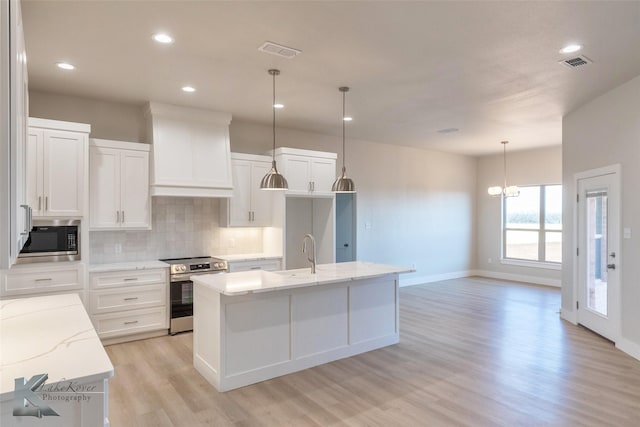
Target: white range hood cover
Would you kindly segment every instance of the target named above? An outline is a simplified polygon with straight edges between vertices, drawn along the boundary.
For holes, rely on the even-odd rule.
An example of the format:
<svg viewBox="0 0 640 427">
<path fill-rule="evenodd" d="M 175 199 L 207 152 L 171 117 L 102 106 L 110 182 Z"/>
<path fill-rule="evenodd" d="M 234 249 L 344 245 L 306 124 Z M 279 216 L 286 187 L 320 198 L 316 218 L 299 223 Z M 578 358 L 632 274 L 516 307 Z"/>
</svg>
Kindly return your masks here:
<svg viewBox="0 0 640 427">
<path fill-rule="evenodd" d="M 230 152 L 229 129 L 231 114 L 151 102 L 146 109 L 148 138 L 152 146 L 150 183 L 152 196 L 203 197 L 231 197 L 233 189 Z"/>
</svg>

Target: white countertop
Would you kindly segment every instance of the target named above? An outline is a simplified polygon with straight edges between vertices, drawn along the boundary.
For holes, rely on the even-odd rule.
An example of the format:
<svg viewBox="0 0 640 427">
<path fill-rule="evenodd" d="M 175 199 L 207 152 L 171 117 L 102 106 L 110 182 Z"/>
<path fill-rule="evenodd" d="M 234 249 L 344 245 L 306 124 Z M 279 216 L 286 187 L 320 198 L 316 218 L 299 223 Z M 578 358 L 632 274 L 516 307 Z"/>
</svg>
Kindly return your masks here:
<svg viewBox="0 0 640 427">
<path fill-rule="evenodd" d="M 215 257 L 225 260 L 229 262 L 237 261 L 260 260 L 277 259 L 281 259 L 283 255 L 276 255 L 261 253 L 254 253 L 250 254 L 243 254 L 221 255 L 216 255 Z"/>
<path fill-rule="evenodd" d="M 142 261 L 126 262 L 103 264 L 93 264 L 89 266 L 88 271 L 91 273 L 117 271 L 130 271 L 148 269 L 165 268 L 169 268 L 169 264 L 156 260 L 150 260 L 148 261 Z"/>
<path fill-rule="evenodd" d="M 14 379 L 22 377 L 27 381 L 34 375 L 48 373 L 47 384 L 75 379 L 90 382 L 113 376 L 113 367 L 78 295 L 74 294 L 59 295 L 6 300 L 0 301 L 0 333 L 2 341 L 0 348 L 0 400 L 6 400 L 13 397 Z"/>
<path fill-rule="evenodd" d="M 196 275 L 190 277 L 196 285 L 207 286 L 224 295 L 233 296 L 291 288 L 320 285 L 396 274 L 414 272 L 412 268 L 357 261 L 344 263 L 316 265 L 316 274 L 311 274 L 310 268 L 272 272 L 257 270 L 223 274 Z"/>
</svg>

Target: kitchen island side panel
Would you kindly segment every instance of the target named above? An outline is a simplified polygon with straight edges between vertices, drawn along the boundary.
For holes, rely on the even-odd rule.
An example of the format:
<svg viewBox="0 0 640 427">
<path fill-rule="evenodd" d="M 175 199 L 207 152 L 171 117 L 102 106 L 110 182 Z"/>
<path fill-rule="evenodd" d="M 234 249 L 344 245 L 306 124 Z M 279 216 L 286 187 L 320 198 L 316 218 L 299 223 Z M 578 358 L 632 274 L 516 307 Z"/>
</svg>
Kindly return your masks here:
<svg viewBox="0 0 640 427">
<path fill-rule="evenodd" d="M 390 345 L 399 343 L 398 312 L 398 273 L 382 277 L 345 281 L 336 283 L 233 296 L 222 295 L 205 286 L 194 286 L 194 366 L 218 391 L 226 391 Z"/>
</svg>

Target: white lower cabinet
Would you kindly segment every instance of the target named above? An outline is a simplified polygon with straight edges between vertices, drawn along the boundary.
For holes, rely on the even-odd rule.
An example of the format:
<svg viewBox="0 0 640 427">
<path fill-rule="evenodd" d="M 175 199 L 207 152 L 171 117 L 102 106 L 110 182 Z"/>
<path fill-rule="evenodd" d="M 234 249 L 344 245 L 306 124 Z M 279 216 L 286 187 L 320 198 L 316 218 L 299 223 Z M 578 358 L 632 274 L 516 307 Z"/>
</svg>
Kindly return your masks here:
<svg viewBox="0 0 640 427">
<path fill-rule="evenodd" d="M 98 334 L 101 339 L 117 339 L 117 341 L 125 341 L 138 338 L 141 333 L 161 335 L 167 333 L 168 326 L 168 291 L 167 268 L 128 271 L 115 271 L 90 273 L 90 288 L 88 302 L 90 316 Z"/>
<path fill-rule="evenodd" d="M 276 271 L 281 270 L 281 258 L 277 258 L 273 259 L 246 260 L 228 261 L 227 260 L 229 272 L 235 272 L 255 270 Z"/>
<path fill-rule="evenodd" d="M 0 296 L 5 297 L 23 296 L 30 295 L 28 296 L 83 290 L 82 271 L 82 265 L 79 263 L 62 263 L 60 264 L 38 264 L 26 266 L 17 266 L 5 272 L 2 279 L 2 284 L 0 292 Z"/>
</svg>

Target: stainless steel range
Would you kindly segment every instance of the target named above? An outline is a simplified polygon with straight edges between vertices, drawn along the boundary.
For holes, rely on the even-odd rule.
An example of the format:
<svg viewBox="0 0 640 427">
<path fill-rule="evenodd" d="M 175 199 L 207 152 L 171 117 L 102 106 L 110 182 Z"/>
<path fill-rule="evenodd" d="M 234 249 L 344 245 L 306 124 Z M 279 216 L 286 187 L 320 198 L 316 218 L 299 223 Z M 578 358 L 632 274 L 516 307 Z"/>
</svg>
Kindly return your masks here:
<svg viewBox="0 0 640 427">
<path fill-rule="evenodd" d="M 193 258 L 183 258 L 161 259 L 160 261 L 170 264 L 170 334 L 173 335 L 180 332 L 189 331 L 193 330 L 193 283 L 190 279 L 191 275 L 223 273 L 228 271 L 227 261 L 221 259 L 210 257 L 195 257 Z"/>
</svg>

